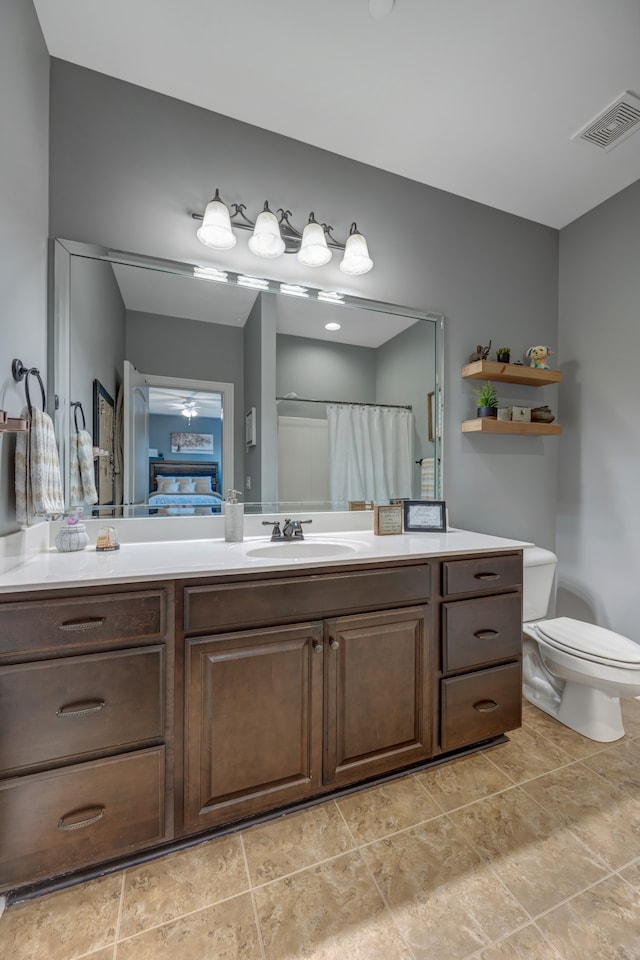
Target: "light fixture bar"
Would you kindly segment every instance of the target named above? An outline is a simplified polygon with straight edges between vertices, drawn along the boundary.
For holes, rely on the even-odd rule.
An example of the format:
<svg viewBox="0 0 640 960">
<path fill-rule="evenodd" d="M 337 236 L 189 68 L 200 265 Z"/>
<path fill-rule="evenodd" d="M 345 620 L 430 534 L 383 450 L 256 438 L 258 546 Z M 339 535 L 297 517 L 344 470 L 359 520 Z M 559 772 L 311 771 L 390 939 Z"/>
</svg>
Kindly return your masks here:
<svg viewBox="0 0 640 960">
<path fill-rule="evenodd" d="M 349 236 L 344 243 L 334 237 L 332 225 L 316 221 L 313 211 L 303 231 L 298 230 L 291 222 L 292 211 L 279 207 L 275 215 L 270 209 L 267 201 L 255 221 L 246 216 L 246 204 L 233 202 L 228 209 L 216 189 L 214 197 L 208 204 L 204 214 L 191 213 L 192 219 L 203 222 L 196 234 L 202 243 L 214 249 L 227 250 L 235 246 L 232 228 L 253 232 L 249 242 L 249 248 L 255 255 L 269 259 L 277 257 L 284 253 L 295 254 L 304 266 L 320 266 L 330 261 L 332 249 L 344 253 L 339 269 L 350 275 L 358 275 L 370 272 L 374 263 L 369 256 L 366 239 L 357 229 L 355 222 L 351 224 Z"/>
</svg>

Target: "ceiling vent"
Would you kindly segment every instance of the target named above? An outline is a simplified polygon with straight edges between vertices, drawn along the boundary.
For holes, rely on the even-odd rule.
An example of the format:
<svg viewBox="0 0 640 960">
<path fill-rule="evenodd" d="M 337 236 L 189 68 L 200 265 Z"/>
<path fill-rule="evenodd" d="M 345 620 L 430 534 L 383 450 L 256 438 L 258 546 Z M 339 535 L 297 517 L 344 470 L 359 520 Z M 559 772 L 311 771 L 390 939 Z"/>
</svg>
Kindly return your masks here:
<svg viewBox="0 0 640 960">
<path fill-rule="evenodd" d="M 640 97 L 630 91 L 625 91 L 622 95 L 586 126 L 575 134 L 571 139 L 583 140 L 605 151 L 611 150 L 634 132 L 640 129 Z"/>
</svg>

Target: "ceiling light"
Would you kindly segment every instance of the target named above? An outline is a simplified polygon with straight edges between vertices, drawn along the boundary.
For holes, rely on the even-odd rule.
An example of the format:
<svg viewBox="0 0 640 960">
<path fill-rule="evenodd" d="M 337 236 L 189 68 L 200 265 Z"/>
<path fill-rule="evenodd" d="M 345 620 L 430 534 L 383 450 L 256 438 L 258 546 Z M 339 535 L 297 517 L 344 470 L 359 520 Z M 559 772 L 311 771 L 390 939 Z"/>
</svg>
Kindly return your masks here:
<svg viewBox="0 0 640 960">
<path fill-rule="evenodd" d="M 191 419 L 197 417 L 199 413 L 199 408 L 197 405 L 195 400 L 189 399 L 183 400 L 181 413 L 191 422 Z"/>
<path fill-rule="evenodd" d="M 269 280 L 243 275 L 238 275 L 237 280 L 238 284 L 259 289 L 269 289 Z"/>
<path fill-rule="evenodd" d="M 297 285 L 293 285 L 284 283 L 280 283 L 280 293 L 307 298 L 309 295 L 307 288 Z"/>
<path fill-rule="evenodd" d="M 225 272 L 213 267 L 206 267 L 194 266 L 193 271 L 194 277 L 220 282 L 228 282 L 228 274 Z"/>
<path fill-rule="evenodd" d="M 317 299 L 321 301 L 344 305 L 344 295 L 334 291 L 327 291 L 319 290 L 317 293 Z"/>
<path fill-rule="evenodd" d="M 341 329 L 341 324 L 337 322 L 333 321 L 335 322 L 329 322 L 325 324 L 325 329 L 332 332 Z"/>
<path fill-rule="evenodd" d="M 317 222 L 313 211 L 303 231 L 299 231 L 290 221 L 291 211 L 279 207 L 276 215 L 270 210 L 267 200 L 255 222 L 247 217 L 245 203 L 231 204 L 230 211 L 220 198 L 218 188 L 207 206 L 204 214 L 191 213 L 192 218 L 203 222 L 197 231 L 197 238 L 206 246 L 220 250 L 230 250 L 237 242 L 232 228 L 252 231 L 248 244 L 251 253 L 261 257 L 271 259 L 279 256 L 283 253 L 296 254 L 299 262 L 308 267 L 321 266 L 331 261 L 333 250 L 343 251 L 346 258 L 341 265 L 343 272 L 353 275 L 364 274 L 373 268 L 373 262 L 369 256 L 365 238 L 358 232 L 356 226 L 352 223 L 351 232 L 345 243 L 340 242 L 332 233 L 332 226 Z M 358 246 L 364 246 L 364 254 L 351 252 Z M 359 239 L 355 245 L 352 241 L 354 235 Z"/>
</svg>

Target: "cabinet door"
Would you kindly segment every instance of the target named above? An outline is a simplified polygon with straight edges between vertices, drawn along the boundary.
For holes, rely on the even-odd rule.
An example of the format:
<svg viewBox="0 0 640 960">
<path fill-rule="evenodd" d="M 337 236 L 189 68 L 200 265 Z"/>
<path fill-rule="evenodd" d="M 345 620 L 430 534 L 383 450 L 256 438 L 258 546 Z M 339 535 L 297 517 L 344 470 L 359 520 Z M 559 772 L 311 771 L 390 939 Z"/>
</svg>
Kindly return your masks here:
<svg viewBox="0 0 640 960">
<path fill-rule="evenodd" d="M 324 783 L 339 785 L 359 780 L 425 759 L 433 754 L 432 738 L 434 699 L 432 688 L 432 645 L 427 623 L 427 607 L 420 606 L 373 614 L 365 614 L 328 620 L 325 626 L 325 687 L 326 721 L 324 757 Z"/>
<path fill-rule="evenodd" d="M 186 641 L 185 819 L 187 829 L 201 829 L 295 801 L 316 792 L 321 784 L 322 738 L 322 624 L 315 623 L 234 633 Z"/>
</svg>

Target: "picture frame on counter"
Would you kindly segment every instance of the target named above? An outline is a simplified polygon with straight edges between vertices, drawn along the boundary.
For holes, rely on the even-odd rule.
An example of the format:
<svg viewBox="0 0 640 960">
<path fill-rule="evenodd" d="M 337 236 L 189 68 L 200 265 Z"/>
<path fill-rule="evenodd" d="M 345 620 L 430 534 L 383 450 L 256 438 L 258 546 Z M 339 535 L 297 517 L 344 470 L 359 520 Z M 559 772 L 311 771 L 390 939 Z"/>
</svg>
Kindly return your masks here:
<svg viewBox="0 0 640 960">
<path fill-rule="evenodd" d="M 386 535 L 395 535 L 402 534 L 403 530 L 403 508 L 402 504 L 391 504 L 389 505 L 378 505 L 374 506 L 374 534 L 379 536 Z"/>
<path fill-rule="evenodd" d="M 424 500 L 417 501 L 404 500 L 404 532 L 446 532 L 446 501 Z"/>
</svg>

